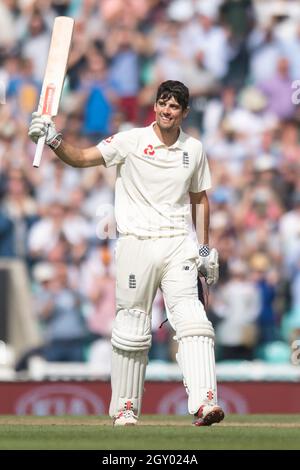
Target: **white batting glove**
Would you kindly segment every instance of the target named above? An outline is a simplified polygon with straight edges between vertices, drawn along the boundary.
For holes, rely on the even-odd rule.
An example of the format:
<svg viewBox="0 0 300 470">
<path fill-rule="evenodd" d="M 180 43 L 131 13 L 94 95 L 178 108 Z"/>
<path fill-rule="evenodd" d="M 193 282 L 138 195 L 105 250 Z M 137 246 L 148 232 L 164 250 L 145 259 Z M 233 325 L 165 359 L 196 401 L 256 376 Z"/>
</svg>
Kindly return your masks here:
<svg viewBox="0 0 300 470">
<path fill-rule="evenodd" d="M 207 284 L 210 285 L 217 283 L 219 276 L 218 252 L 215 248 L 209 249 L 208 245 L 202 245 L 199 249 L 199 256 L 197 264 L 198 270 L 205 278 Z"/>
<path fill-rule="evenodd" d="M 57 148 L 61 142 L 62 134 L 58 133 L 55 127 L 55 125 L 50 116 L 45 115 L 41 115 L 37 112 L 32 112 L 32 119 L 29 128 L 28 134 L 31 139 L 34 143 L 37 143 L 38 139 L 46 134 L 46 139 L 45 143 L 53 149 Z"/>
</svg>

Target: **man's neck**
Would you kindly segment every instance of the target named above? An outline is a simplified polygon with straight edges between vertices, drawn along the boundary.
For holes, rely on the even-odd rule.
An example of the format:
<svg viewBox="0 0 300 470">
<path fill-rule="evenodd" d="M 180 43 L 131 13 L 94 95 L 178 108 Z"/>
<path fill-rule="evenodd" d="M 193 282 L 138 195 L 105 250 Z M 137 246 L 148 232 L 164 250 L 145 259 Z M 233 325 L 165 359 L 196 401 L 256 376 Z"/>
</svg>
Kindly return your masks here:
<svg viewBox="0 0 300 470">
<path fill-rule="evenodd" d="M 157 124 L 156 122 L 153 127 L 154 131 L 162 143 L 166 145 L 168 147 L 172 146 L 178 139 L 180 132 L 180 128 L 169 130 L 171 131 L 161 129 Z"/>
</svg>

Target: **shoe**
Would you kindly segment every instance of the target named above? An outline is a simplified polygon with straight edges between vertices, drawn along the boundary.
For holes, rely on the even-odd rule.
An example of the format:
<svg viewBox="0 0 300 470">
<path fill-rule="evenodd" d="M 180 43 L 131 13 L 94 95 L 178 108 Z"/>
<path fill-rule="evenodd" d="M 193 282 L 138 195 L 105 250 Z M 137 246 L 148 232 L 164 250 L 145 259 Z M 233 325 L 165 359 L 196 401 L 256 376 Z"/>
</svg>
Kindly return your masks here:
<svg viewBox="0 0 300 470">
<path fill-rule="evenodd" d="M 216 405 L 212 405 L 208 404 L 209 405 L 202 405 L 194 416 L 196 417 L 195 421 L 193 423 L 194 426 L 209 426 L 215 423 L 218 423 L 223 420 L 225 416 L 224 412 L 220 406 Z"/>
<path fill-rule="evenodd" d="M 124 407 L 124 410 L 121 410 L 113 419 L 113 426 L 133 426 L 137 424 L 138 417 L 134 414 L 133 409 L 132 402 L 128 401 Z"/>
</svg>

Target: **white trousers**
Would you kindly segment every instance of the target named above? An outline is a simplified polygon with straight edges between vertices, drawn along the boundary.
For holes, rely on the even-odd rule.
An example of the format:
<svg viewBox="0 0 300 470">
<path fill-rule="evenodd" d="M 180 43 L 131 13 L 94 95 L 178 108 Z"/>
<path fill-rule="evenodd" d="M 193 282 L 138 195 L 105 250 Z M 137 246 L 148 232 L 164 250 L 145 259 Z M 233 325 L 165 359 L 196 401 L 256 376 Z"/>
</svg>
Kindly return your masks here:
<svg viewBox="0 0 300 470">
<path fill-rule="evenodd" d="M 158 239 L 138 239 L 132 236 L 118 238 L 116 249 L 116 295 L 117 311 L 121 309 L 139 309 L 151 315 L 152 304 L 158 288 L 161 287 L 167 307 L 171 310 L 174 305 L 184 299 L 198 299 L 197 284 L 197 271 L 195 260 L 198 255 L 196 243 L 187 237 L 162 238 Z"/>
</svg>

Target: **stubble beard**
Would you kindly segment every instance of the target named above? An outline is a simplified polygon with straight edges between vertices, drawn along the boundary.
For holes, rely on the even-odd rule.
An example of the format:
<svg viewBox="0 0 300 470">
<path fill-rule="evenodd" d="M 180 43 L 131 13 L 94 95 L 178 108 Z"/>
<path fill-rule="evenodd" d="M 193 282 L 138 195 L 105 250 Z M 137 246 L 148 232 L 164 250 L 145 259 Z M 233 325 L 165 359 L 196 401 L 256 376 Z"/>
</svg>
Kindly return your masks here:
<svg viewBox="0 0 300 470">
<path fill-rule="evenodd" d="M 176 127 L 173 120 L 169 122 L 166 122 L 162 121 L 162 118 L 160 118 L 157 120 L 157 124 L 161 131 L 168 132 L 174 132 L 174 131 Z"/>
</svg>

